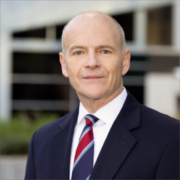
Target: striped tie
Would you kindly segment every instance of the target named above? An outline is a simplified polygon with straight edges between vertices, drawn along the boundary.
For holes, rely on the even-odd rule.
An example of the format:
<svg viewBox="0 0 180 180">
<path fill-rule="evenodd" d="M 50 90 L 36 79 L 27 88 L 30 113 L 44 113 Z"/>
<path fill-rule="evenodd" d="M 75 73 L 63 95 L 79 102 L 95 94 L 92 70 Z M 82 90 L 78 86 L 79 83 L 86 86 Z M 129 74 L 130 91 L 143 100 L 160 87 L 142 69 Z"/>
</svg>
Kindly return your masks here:
<svg viewBox="0 0 180 180">
<path fill-rule="evenodd" d="M 77 179 L 81 179 L 88 180 L 91 174 L 93 167 L 94 148 L 94 139 L 92 126 L 98 121 L 98 118 L 90 114 L 89 114 L 85 116 L 86 124 L 86 125 L 84 128 L 80 137 L 78 146 L 76 152 L 73 166 L 72 177 L 73 180 Z"/>
</svg>

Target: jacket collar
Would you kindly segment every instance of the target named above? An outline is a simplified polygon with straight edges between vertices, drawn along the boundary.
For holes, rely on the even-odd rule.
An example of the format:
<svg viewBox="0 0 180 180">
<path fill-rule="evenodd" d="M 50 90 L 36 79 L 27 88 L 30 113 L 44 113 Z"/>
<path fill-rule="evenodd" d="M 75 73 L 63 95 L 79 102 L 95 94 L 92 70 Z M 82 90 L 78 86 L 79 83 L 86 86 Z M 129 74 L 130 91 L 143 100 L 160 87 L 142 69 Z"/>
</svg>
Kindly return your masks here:
<svg viewBox="0 0 180 180">
<path fill-rule="evenodd" d="M 124 105 L 119 115 L 122 119 L 124 123 L 127 127 L 130 130 L 140 127 L 140 123 L 141 109 L 141 105 L 130 93 L 129 91 L 128 94 L 128 95 Z"/>
</svg>

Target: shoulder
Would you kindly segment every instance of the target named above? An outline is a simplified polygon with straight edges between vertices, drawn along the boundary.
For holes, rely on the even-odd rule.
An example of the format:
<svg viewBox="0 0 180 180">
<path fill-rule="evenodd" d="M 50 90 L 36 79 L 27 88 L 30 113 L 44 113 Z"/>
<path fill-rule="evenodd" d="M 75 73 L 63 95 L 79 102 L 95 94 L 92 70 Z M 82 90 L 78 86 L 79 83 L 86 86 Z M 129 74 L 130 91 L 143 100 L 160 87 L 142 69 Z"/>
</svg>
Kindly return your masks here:
<svg viewBox="0 0 180 180">
<path fill-rule="evenodd" d="M 180 121 L 169 116 L 152 109 L 141 104 L 128 92 L 128 96 L 125 103 L 124 107 L 123 114 L 128 119 L 131 124 L 135 122 L 139 124 L 138 128 L 133 132 L 138 136 L 139 139 L 146 139 L 152 142 L 160 143 L 160 144 L 164 142 L 167 143 L 171 138 L 175 137 L 179 138 L 180 122 Z"/>
<path fill-rule="evenodd" d="M 157 139 L 166 139 L 166 140 L 176 136 L 179 136 L 180 122 L 180 121 L 169 116 L 161 113 L 157 111 L 147 107 L 143 105 L 141 105 L 141 127 L 142 127 L 147 131 L 145 132 L 149 132 L 149 134 Z"/>
<path fill-rule="evenodd" d="M 53 121 L 53 122 L 47 124 L 39 128 L 35 133 L 35 137 L 39 139 L 47 139 L 51 138 L 54 134 L 55 133 L 58 131 L 59 131 L 59 124 L 64 123 L 69 116 L 70 116 L 72 112 L 69 113 L 58 119 Z"/>
<path fill-rule="evenodd" d="M 147 123 L 149 120 L 151 124 L 155 123 L 157 125 L 163 125 L 164 123 L 164 126 L 175 126 L 175 127 L 179 126 L 180 121 L 165 114 L 159 112 L 153 109 L 147 107 L 143 105 L 141 105 L 141 115 L 143 119 L 145 118 Z"/>
<path fill-rule="evenodd" d="M 180 121 L 169 116 L 159 112 L 155 110 L 141 104 L 128 92 L 128 96 L 127 97 L 124 105 L 122 109 L 122 113 L 125 118 L 128 119 L 128 123 L 132 124 L 132 120 L 133 122 L 134 123 L 139 124 L 140 128 L 143 132 L 144 133 L 151 131 L 155 133 L 164 132 L 166 132 L 179 131 L 180 123 Z"/>
</svg>

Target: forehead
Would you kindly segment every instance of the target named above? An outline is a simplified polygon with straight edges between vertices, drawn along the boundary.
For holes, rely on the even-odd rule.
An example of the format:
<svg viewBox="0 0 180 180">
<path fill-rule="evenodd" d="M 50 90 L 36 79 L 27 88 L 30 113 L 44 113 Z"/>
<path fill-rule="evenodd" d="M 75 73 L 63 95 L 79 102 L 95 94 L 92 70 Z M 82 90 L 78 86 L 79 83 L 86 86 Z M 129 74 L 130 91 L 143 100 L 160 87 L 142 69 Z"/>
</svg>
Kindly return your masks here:
<svg viewBox="0 0 180 180">
<path fill-rule="evenodd" d="M 119 30 L 117 26 L 110 17 L 102 16 L 95 16 L 91 15 L 89 16 L 85 16 L 75 17 L 67 26 L 64 32 L 63 43 L 64 41 L 64 47 L 65 49 L 74 44 L 75 43 L 83 43 L 84 46 L 85 45 L 89 43 L 91 44 L 94 43 L 97 45 L 99 42 L 101 46 L 102 44 L 100 43 L 111 43 L 116 45 L 120 45 L 120 35 Z M 78 44 L 81 45 L 83 45 L 82 44 Z"/>
</svg>

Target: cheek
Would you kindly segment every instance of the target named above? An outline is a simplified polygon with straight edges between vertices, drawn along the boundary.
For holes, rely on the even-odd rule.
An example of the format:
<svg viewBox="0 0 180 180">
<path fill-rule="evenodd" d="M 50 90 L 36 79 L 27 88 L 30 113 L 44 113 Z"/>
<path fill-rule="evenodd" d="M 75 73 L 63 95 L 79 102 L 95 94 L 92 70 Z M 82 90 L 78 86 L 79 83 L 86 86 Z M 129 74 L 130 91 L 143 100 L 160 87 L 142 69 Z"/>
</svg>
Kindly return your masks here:
<svg viewBox="0 0 180 180">
<path fill-rule="evenodd" d="M 121 64 L 118 60 L 110 63 L 109 62 L 106 64 L 106 68 L 110 76 L 112 76 L 112 78 L 117 78 L 121 76 L 122 70 L 122 65 Z"/>
<path fill-rule="evenodd" d="M 68 61 L 67 69 L 70 81 L 73 80 L 73 81 L 78 80 L 78 79 L 82 66 L 80 63 L 76 63 L 73 61 L 69 62 Z"/>
<path fill-rule="evenodd" d="M 111 66 L 110 72 L 111 70 L 110 75 L 109 81 L 110 85 L 110 86 L 112 89 L 116 87 L 117 88 L 121 85 L 122 81 L 122 72 L 120 64 L 116 63 L 112 68 Z"/>
</svg>

